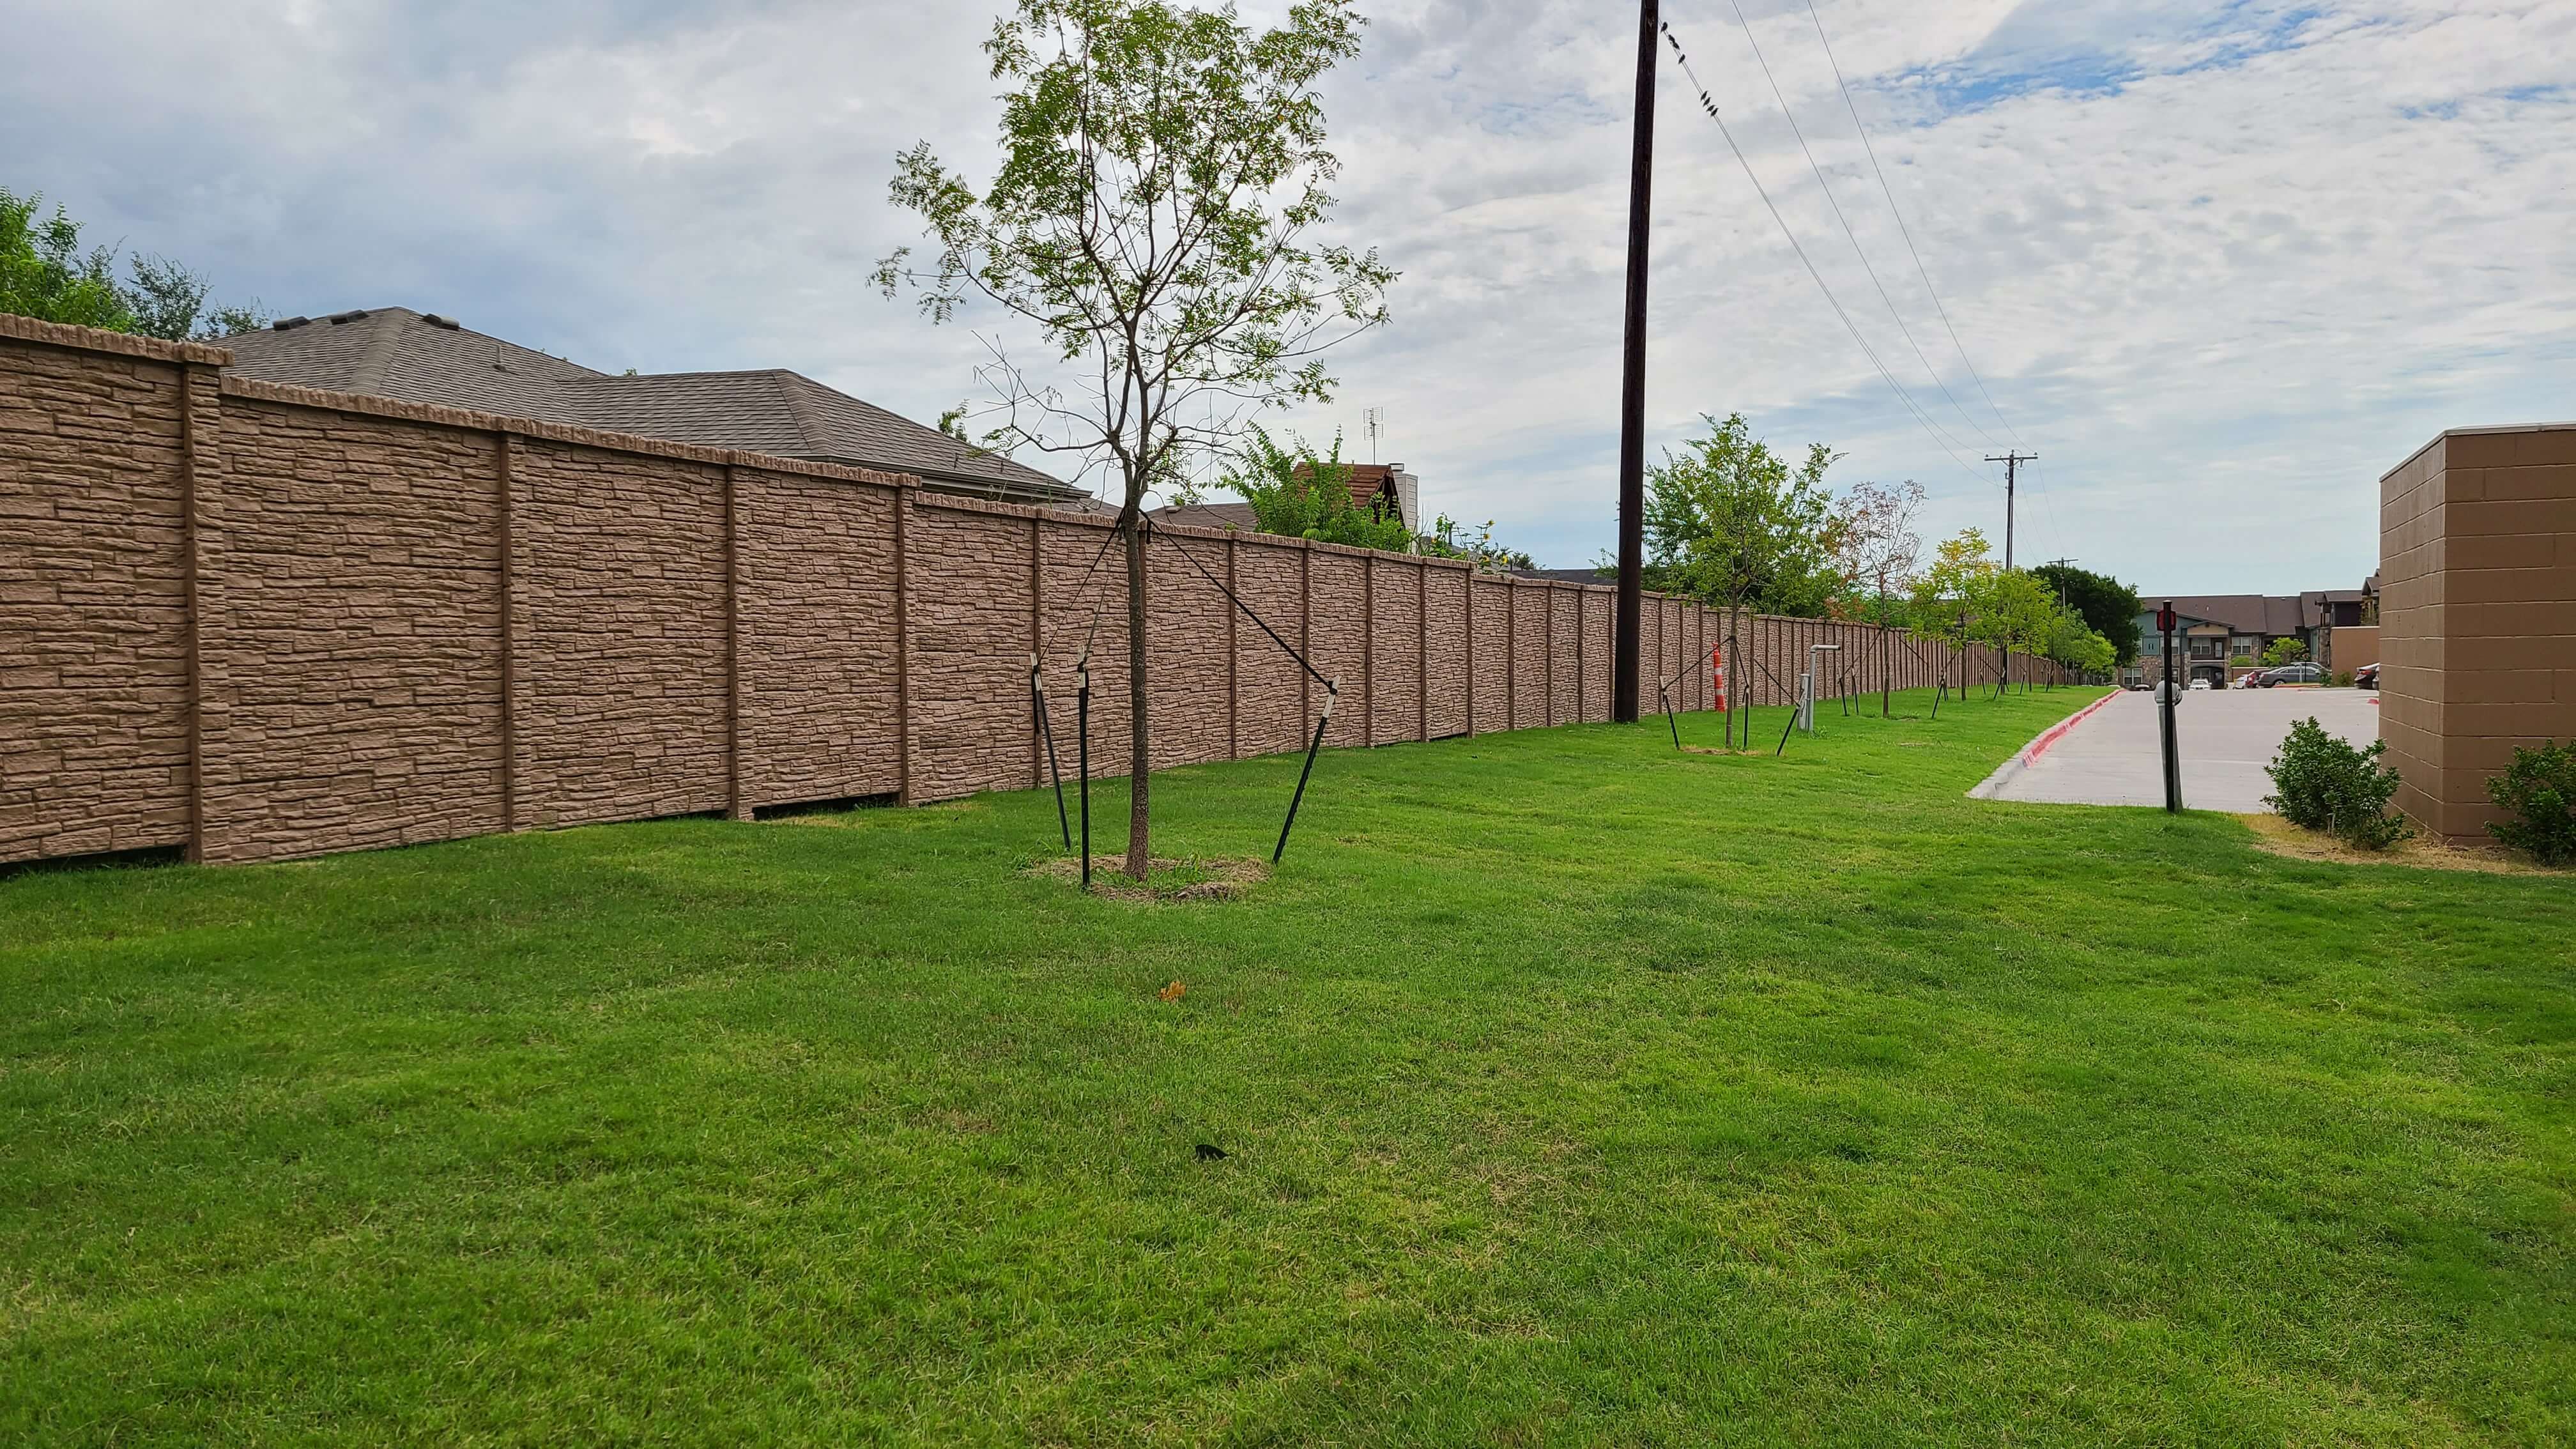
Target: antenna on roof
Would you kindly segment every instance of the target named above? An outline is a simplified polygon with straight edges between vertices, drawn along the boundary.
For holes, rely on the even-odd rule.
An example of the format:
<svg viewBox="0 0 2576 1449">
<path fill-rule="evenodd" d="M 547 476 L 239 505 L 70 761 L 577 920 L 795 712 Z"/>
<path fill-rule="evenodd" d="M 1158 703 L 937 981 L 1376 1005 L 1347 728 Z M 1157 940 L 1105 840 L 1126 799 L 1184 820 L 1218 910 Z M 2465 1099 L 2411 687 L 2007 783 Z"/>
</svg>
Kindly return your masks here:
<svg viewBox="0 0 2576 1449">
<path fill-rule="evenodd" d="M 1385 410 L 1382 406 L 1364 409 L 1364 429 L 1368 437 L 1372 464 L 1378 463 L 1378 441 L 1383 428 Z"/>
</svg>

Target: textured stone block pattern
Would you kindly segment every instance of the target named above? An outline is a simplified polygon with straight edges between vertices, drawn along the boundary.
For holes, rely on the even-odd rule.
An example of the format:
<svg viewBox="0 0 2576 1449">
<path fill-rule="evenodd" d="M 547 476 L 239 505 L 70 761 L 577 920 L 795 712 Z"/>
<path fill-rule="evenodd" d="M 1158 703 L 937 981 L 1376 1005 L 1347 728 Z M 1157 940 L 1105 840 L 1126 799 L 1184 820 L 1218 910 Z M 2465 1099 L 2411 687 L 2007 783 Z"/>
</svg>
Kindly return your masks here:
<svg viewBox="0 0 2576 1449">
<path fill-rule="evenodd" d="M 1125 558 L 1103 519 L 922 493 L 909 478 L 222 377 L 223 351 L 0 318 L 0 862 L 185 843 L 205 860 L 259 860 L 519 829 L 884 795 L 920 802 L 1042 783 L 1046 757 L 1028 705 L 1029 656 L 1042 656 L 1061 765 L 1075 768 L 1075 661 L 1090 647 L 1094 774 L 1122 774 L 1128 761 Z M 1300 749 L 1325 692 L 1220 593 L 1226 584 L 1342 688 L 1329 745 L 1382 743 L 1609 717 L 1613 599 L 1607 587 L 1473 576 L 1456 563 L 1174 528 L 1147 553 L 1157 766 Z M 1649 597 L 1642 640 L 1648 686 L 1681 670 L 1676 705 L 1705 707 L 1709 611 Z M 1755 619 L 1752 640 L 1786 659 L 1796 624 Z"/>
<path fill-rule="evenodd" d="M 204 859 L 252 860 L 463 837 L 505 829 L 500 441 L 491 433 L 429 426 L 239 396 L 221 405 L 220 548 L 210 526 L 199 582 L 220 605 L 201 619 Z"/>
<path fill-rule="evenodd" d="M 749 807 L 896 794 L 902 789 L 902 745 L 898 736 L 896 578 L 890 540 L 900 489 L 744 467 L 735 470 L 742 717 L 739 728 L 744 804 Z"/>
<path fill-rule="evenodd" d="M 1312 722 L 1312 680 L 1282 646 L 1246 619 L 1235 620 L 1236 749 L 1244 758 L 1302 749 Z M 1236 592 L 1286 644 L 1305 649 L 1304 550 L 1244 540 L 1233 540 Z"/>
<path fill-rule="evenodd" d="M 1371 743 L 1382 744 L 1421 739 L 1422 669 L 1421 587 L 1424 571 L 1419 561 L 1397 558 L 1369 558 L 1363 561 L 1373 605 L 1371 616 Z"/>
<path fill-rule="evenodd" d="M 1463 567 L 1427 566 L 1425 576 L 1425 654 L 1429 667 L 1427 734 L 1435 739 L 1464 735 L 1468 730 L 1469 656 L 1467 625 L 1467 596 L 1473 575 Z"/>
<path fill-rule="evenodd" d="M 915 506 L 906 530 L 906 569 L 914 580 L 908 682 L 912 759 L 909 795 L 920 800 L 952 798 L 981 790 L 1028 787 L 1032 719 L 1027 684 L 1032 588 L 1025 519 L 1000 510 Z"/>
<path fill-rule="evenodd" d="M 514 520 L 523 565 L 515 575 L 527 622 L 517 650 L 523 705 L 517 724 L 517 789 L 522 825 L 559 826 L 728 809 L 727 589 L 722 469 L 718 465 L 529 439 L 514 449 L 514 475 L 520 490 Z"/>
<path fill-rule="evenodd" d="M 174 358 L 53 346 L 0 340 L 0 862 L 182 845 L 189 834 L 187 550 L 181 364 Z"/>
</svg>

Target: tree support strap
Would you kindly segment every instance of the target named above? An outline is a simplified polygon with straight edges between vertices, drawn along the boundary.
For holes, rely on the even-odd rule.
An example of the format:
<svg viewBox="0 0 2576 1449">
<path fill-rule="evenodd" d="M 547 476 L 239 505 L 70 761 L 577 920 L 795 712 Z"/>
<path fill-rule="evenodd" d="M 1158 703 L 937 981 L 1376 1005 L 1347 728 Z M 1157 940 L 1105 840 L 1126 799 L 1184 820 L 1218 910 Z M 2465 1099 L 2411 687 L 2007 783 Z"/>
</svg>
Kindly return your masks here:
<svg viewBox="0 0 2576 1449">
<path fill-rule="evenodd" d="M 1274 867 L 1281 860 L 1318 751 L 1338 696 L 1338 678 L 1326 682 L 1327 699 L 1315 726 L 1296 790 L 1293 796 L 1273 857 Z"/>
<path fill-rule="evenodd" d="M 1174 550 L 1311 677 L 1326 688 L 1326 700 L 1314 728 L 1298 781 L 1273 857 L 1274 866 L 1281 860 L 1311 775 L 1313 765 L 1338 698 L 1338 677 L 1327 679 L 1300 651 L 1290 644 L 1230 588 L 1181 545 L 1178 538 L 1152 530 L 1151 535 L 1171 544 Z"/>
<path fill-rule="evenodd" d="M 1081 839 L 1081 880 L 1083 889 L 1087 891 L 1091 882 L 1091 842 L 1088 759 L 1088 719 L 1091 690 L 1087 650 L 1077 664 L 1078 766 L 1080 801 Z"/>
<path fill-rule="evenodd" d="M 1780 744 L 1775 750 L 1775 758 L 1779 758 L 1785 750 L 1788 734 L 1796 727 L 1797 715 L 1794 692 L 1786 687 L 1757 655 L 1753 662 L 1780 692 L 1791 699 L 1789 723 L 1783 734 Z M 1746 708 L 1748 745 L 1750 741 L 1749 727 L 1751 707 L 1749 703 Z"/>
<path fill-rule="evenodd" d="M 1032 653 L 1030 667 L 1030 683 L 1033 711 L 1039 731 L 1044 740 L 1050 774 L 1058 807 L 1060 828 L 1066 849 L 1071 850 L 1073 844 L 1067 819 L 1064 793 L 1061 780 L 1060 765 L 1044 695 L 1039 655 Z"/>
<path fill-rule="evenodd" d="M 1175 551 L 1232 603 L 1254 622 L 1256 626 L 1304 669 L 1307 674 L 1330 691 L 1333 686 L 1296 648 L 1290 645 L 1224 583 L 1219 580 L 1185 549 L 1180 547 L 1178 539 L 1167 535 L 1158 535 L 1173 545 Z"/>
</svg>

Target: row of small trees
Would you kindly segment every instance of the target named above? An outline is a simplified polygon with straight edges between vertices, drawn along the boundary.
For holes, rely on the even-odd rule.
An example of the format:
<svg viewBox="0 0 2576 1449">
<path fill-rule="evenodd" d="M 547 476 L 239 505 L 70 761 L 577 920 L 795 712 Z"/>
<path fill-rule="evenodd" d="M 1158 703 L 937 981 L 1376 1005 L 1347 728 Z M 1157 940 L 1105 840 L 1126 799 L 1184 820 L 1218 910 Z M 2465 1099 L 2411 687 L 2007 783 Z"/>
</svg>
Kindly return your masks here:
<svg viewBox="0 0 2576 1449">
<path fill-rule="evenodd" d="M 1723 611 L 1730 655 L 1746 612 L 1857 619 L 1940 638 L 1956 646 L 1984 643 L 2005 653 L 2039 656 L 2081 673 L 2108 673 L 2134 651 L 2135 594 L 2109 579 L 2059 563 L 2039 572 L 2005 568 L 1993 559 L 1983 532 L 1972 528 L 1938 545 L 1927 566 L 1917 524 L 1926 494 L 1912 481 L 1892 486 L 1863 482 L 1836 497 L 1825 480 L 1838 455 L 1819 443 L 1794 462 L 1755 437 L 1741 414 L 1706 420 L 1707 428 L 1649 470 L 1644 521 L 1647 586 L 1696 598 Z M 1879 662 L 1882 709 L 1889 708 L 1895 660 L 1891 653 Z"/>
</svg>

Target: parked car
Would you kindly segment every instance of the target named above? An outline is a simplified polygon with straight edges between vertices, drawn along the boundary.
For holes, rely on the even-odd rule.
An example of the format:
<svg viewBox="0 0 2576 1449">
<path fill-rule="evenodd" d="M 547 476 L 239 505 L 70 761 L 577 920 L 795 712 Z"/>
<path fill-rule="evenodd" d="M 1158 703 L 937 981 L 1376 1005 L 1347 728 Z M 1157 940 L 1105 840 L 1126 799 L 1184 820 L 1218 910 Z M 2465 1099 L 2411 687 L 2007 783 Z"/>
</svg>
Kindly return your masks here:
<svg viewBox="0 0 2576 1449">
<path fill-rule="evenodd" d="M 2188 688 L 2193 691 L 2209 691 L 2213 689 L 2211 682 L 2205 678 L 2197 678 L 2190 681 Z"/>
<path fill-rule="evenodd" d="M 2300 662 L 2264 671 L 2259 687 L 2272 688 L 2284 684 L 2318 684 L 2323 682 L 2326 676 L 2323 668 L 2311 662 Z"/>
<path fill-rule="evenodd" d="M 2368 690 L 2378 690 L 2380 667 L 2378 663 L 2372 663 L 2360 667 L 2354 674 L 2354 684 L 2356 688 Z"/>
</svg>

